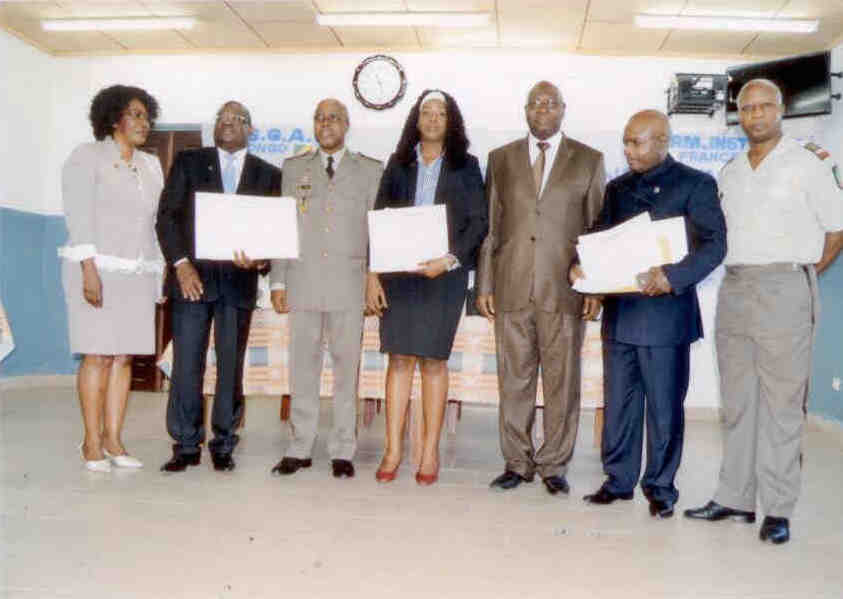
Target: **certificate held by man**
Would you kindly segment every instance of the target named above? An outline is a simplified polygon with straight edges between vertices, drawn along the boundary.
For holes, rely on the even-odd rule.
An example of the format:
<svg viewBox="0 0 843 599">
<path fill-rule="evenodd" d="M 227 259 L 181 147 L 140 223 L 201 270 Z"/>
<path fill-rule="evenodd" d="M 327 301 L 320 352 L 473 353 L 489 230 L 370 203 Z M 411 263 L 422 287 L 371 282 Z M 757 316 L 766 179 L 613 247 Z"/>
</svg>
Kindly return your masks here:
<svg viewBox="0 0 843 599">
<path fill-rule="evenodd" d="M 231 260 L 235 252 L 242 252 L 252 260 L 269 259 L 298 258 L 299 252 L 298 228 L 295 197 L 269 197 L 203 192 L 196 192 L 195 197 L 195 246 L 197 259 L 222 260 Z"/>
<path fill-rule="evenodd" d="M 645 212 L 612 228 L 594 233 L 579 235 L 577 249 L 581 268 L 585 276 L 574 283 L 573 288 L 582 293 L 628 293 L 641 291 L 648 271 L 651 267 L 675 263 L 681 260 L 688 254 L 685 221 L 681 216 L 652 221 L 649 213 Z"/>
<path fill-rule="evenodd" d="M 446 205 L 440 204 L 432 206 L 419 206 L 368 211 L 370 253 L 370 270 L 377 273 L 396 272 L 409 272 L 419 270 L 423 262 L 441 257 L 449 252 Z"/>
</svg>

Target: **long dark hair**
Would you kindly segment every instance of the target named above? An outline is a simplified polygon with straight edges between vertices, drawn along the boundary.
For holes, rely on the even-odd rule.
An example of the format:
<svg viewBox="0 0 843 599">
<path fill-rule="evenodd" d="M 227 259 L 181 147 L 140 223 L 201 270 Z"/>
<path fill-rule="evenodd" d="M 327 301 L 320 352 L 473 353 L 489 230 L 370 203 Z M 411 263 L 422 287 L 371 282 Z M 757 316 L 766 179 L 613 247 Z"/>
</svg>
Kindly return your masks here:
<svg viewBox="0 0 843 599">
<path fill-rule="evenodd" d="M 402 134 L 395 152 L 396 159 L 404 165 L 408 165 L 417 160 L 415 148 L 420 140 L 420 134 L 418 130 L 418 123 L 421 103 L 424 97 L 431 91 L 442 93 L 445 98 L 447 117 L 447 124 L 444 142 L 445 155 L 448 163 L 456 168 L 462 167 L 466 161 L 467 151 L 470 144 L 465 132 L 463 117 L 454 98 L 447 93 L 437 90 L 428 89 L 423 91 L 411 109 L 403 128 Z"/>
</svg>

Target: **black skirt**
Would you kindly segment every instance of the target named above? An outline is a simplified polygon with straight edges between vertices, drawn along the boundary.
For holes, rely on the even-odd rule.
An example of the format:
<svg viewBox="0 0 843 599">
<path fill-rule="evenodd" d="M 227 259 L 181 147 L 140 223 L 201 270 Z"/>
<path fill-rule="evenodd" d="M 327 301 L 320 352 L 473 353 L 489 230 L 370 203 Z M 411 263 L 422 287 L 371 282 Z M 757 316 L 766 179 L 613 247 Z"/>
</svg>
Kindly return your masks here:
<svg viewBox="0 0 843 599">
<path fill-rule="evenodd" d="M 459 268 L 431 279 L 415 274 L 392 274 L 380 275 L 389 307 L 381 317 L 380 326 L 381 353 L 409 355 L 444 360 L 449 358 L 465 300 L 468 274 L 465 269 Z"/>
</svg>

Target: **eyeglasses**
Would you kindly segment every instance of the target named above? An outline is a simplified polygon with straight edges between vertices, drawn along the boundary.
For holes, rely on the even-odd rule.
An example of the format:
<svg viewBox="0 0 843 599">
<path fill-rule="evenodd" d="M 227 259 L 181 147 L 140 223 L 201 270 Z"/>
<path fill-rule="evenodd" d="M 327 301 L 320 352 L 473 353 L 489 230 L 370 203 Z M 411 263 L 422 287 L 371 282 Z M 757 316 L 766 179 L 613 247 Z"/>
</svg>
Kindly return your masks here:
<svg viewBox="0 0 843 599">
<path fill-rule="evenodd" d="M 135 120 L 141 120 L 146 121 L 148 124 L 150 121 L 149 115 L 145 111 L 137 110 L 125 110 L 123 115 Z"/>
<path fill-rule="evenodd" d="M 549 110 L 554 110 L 564 105 L 564 103 L 551 99 L 545 100 L 535 100 L 527 103 L 525 108 L 532 110 L 536 110 L 540 108 L 545 108 Z"/>
<path fill-rule="evenodd" d="M 757 109 L 766 112 L 772 111 L 777 108 L 778 104 L 771 102 L 763 102 L 765 103 L 749 104 L 744 104 L 739 107 L 739 111 L 743 114 L 747 115 L 753 113 Z"/>
<path fill-rule="evenodd" d="M 247 116 L 241 114 L 237 114 L 229 111 L 224 111 L 217 114 L 217 121 L 235 121 L 242 125 L 246 125 L 249 124 L 250 120 Z"/>
<path fill-rule="evenodd" d="M 340 123 L 345 121 L 345 119 L 342 115 L 334 113 L 325 114 L 321 113 L 314 114 L 314 121 L 321 124 L 335 124 Z"/>
</svg>

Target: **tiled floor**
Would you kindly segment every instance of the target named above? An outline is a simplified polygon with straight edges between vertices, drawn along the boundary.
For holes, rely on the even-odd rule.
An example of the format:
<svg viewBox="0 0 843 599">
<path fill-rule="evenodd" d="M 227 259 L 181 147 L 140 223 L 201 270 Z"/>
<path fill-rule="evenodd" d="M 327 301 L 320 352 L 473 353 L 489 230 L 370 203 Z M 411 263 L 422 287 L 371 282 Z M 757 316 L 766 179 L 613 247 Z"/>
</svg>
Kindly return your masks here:
<svg viewBox="0 0 843 599">
<path fill-rule="evenodd" d="M 288 438 L 278 420 L 278 400 L 249 399 L 246 426 L 236 453 L 237 469 L 230 473 L 215 473 L 205 452 L 201 466 L 179 475 L 162 475 L 157 468 L 170 454 L 164 427 L 164 395 L 132 394 L 124 441 L 148 465 L 140 472 L 86 473 L 75 449 L 82 427 L 72 389 L 2 390 L 0 529 L 0 596 L 20 598 L 76 597 L 80 598 L 403 597 L 586 598 L 843 598 L 843 444 L 833 433 L 811 432 L 807 437 L 803 495 L 792 523 L 793 541 L 777 548 L 759 543 L 756 526 L 727 522 L 711 524 L 683 520 L 653 521 L 641 496 L 605 507 L 586 506 L 580 496 L 597 488 L 602 479 L 598 452 L 592 446 L 590 413 L 583 416 L 581 435 L 570 473 L 571 497 L 552 497 L 536 482 L 505 493 L 490 492 L 486 484 L 501 471 L 495 410 L 465 407 L 456 436 L 443 439 L 441 483 L 419 489 L 406 465 L 395 483 L 379 486 L 373 479 L 382 443 L 383 415 L 361 434 L 356 479 L 333 480 L 323 444 L 318 446 L 313 469 L 285 478 L 273 478 L 268 471 L 282 454 Z M 720 438 L 716 422 L 692 422 L 688 426 L 683 466 L 679 479 L 681 509 L 709 500 L 719 467 Z M 328 402 L 323 402 L 323 420 L 331 418 Z"/>
</svg>

